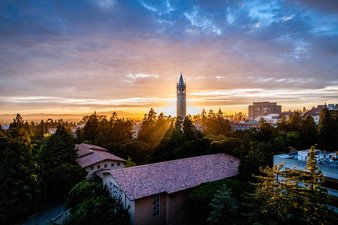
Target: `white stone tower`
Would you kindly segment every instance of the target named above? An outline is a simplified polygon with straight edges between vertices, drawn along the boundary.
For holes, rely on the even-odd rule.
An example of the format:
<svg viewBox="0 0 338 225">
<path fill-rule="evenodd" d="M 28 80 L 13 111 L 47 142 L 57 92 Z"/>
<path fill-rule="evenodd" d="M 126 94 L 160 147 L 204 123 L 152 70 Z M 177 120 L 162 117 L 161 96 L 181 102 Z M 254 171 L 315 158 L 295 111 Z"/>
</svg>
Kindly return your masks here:
<svg viewBox="0 0 338 225">
<path fill-rule="evenodd" d="M 181 118 L 183 121 L 186 116 L 186 84 L 183 79 L 182 72 L 179 79 L 179 81 L 177 84 L 177 117 L 181 117 Z"/>
</svg>

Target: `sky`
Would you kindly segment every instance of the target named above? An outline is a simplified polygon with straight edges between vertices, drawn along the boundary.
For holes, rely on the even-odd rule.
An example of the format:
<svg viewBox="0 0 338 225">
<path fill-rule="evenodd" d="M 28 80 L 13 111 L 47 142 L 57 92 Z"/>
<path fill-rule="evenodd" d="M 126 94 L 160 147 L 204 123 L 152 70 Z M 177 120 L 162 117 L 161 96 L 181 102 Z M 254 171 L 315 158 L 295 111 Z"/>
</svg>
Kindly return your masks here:
<svg viewBox="0 0 338 225">
<path fill-rule="evenodd" d="M 229 114 L 240 111 L 247 113 L 247 106 L 255 101 L 272 101 L 282 105 L 282 110 L 309 108 L 324 103 L 338 103 L 338 1 L 334 0 L 232 0 L 132 0 L 29 0 L 25 1 L 0 0 L 0 114 L 9 113 L 81 113 L 85 112 L 119 110 L 134 113 L 145 113 L 152 107 L 167 114 L 175 115 L 176 84 L 181 72 L 187 84 L 187 113 L 195 114 L 204 109 L 221 109 Z"/>
</svg>

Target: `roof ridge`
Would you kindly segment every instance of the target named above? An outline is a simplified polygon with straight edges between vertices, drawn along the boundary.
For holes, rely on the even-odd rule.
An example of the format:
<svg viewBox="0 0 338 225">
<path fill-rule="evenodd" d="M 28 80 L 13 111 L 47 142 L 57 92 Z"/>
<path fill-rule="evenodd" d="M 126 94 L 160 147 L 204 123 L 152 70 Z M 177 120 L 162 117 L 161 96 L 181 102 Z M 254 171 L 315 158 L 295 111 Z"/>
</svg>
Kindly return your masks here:
<svg viewBox="0 0 338 225">
<path fill-rule="evenodd" d="M 124 168 L 119 168 L 121 169 L 125 169 L 123 170 L 135 168 L 148 167 L 148 166 L 162 164 L 171 162 L 180 161 L 196 158 L 209 156 L 212 155 L 216 156 L 217 155 L 228 155 L 224 153 L 214 153 L 216 154 L 211 154 L 195 156 L 184 158 L 177 159 L 164 161 L 152 163 L 140 165 Z M 118 169 L 109 169 L 115 171 Z"/>
</svg>

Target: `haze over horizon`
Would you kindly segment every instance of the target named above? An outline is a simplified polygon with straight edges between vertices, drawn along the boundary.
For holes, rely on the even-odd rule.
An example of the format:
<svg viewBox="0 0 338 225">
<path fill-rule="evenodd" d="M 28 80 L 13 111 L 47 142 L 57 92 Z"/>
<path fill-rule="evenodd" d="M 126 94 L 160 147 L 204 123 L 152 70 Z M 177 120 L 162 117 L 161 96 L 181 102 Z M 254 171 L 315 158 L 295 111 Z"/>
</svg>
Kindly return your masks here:
<svg viewBox="0 0 338 225">
<path fill-rule="evenodd" d="M 325 103 L 338 103 L 338 1 L 301 0 L 297 1 L 285 0 L 263 1 L 253 0 L 231 1 L 222 0 L 208 1 L 188 1 L 184 2 L 176 0 L 153 1 L 147 0 L 119 0 L 47 1 L 43 0 L 27 1 L 16 1 L 2 0 L 0 6 L 0 114 L 15 113 L 84 113 L 96 111 L 123 111 L 133 113 L 146 113 L 152 106 L 158 112 L 175 115 L 176 105 L 176 85 L 181 71 L 187 84 L 187 113 L 194 114 L 200 112 L 202 108 L 219 108 L 228 113 L 239 111 L 247 113 L 247 106 L 255 101 L 273 101 L 283 106 L 283 110 L 307 108 Z"/>
</svg>

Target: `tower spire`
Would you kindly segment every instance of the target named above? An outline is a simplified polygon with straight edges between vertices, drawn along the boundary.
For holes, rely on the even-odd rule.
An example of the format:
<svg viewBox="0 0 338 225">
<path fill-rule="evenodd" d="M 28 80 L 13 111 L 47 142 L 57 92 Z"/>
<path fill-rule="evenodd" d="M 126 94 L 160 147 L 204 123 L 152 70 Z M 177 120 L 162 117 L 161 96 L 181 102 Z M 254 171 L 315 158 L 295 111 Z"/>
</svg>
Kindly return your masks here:
<svg viewBox="0 0 338 225">
<path fill-rule="evenodd" d="M 186 84 L 184 81 L 183 77 L 182 72 L 181 72 L 179 80 L 177 84 L 177 117 L 179 117 L 182 119 L 184 119 L 186 116 Z"/>
<path fill-rule="evenodd" d="M 183 86 L 185 85 L 183 78 L 182 72 L 181 72 L 179 80 L 178 85 Z"/>
</svg>

